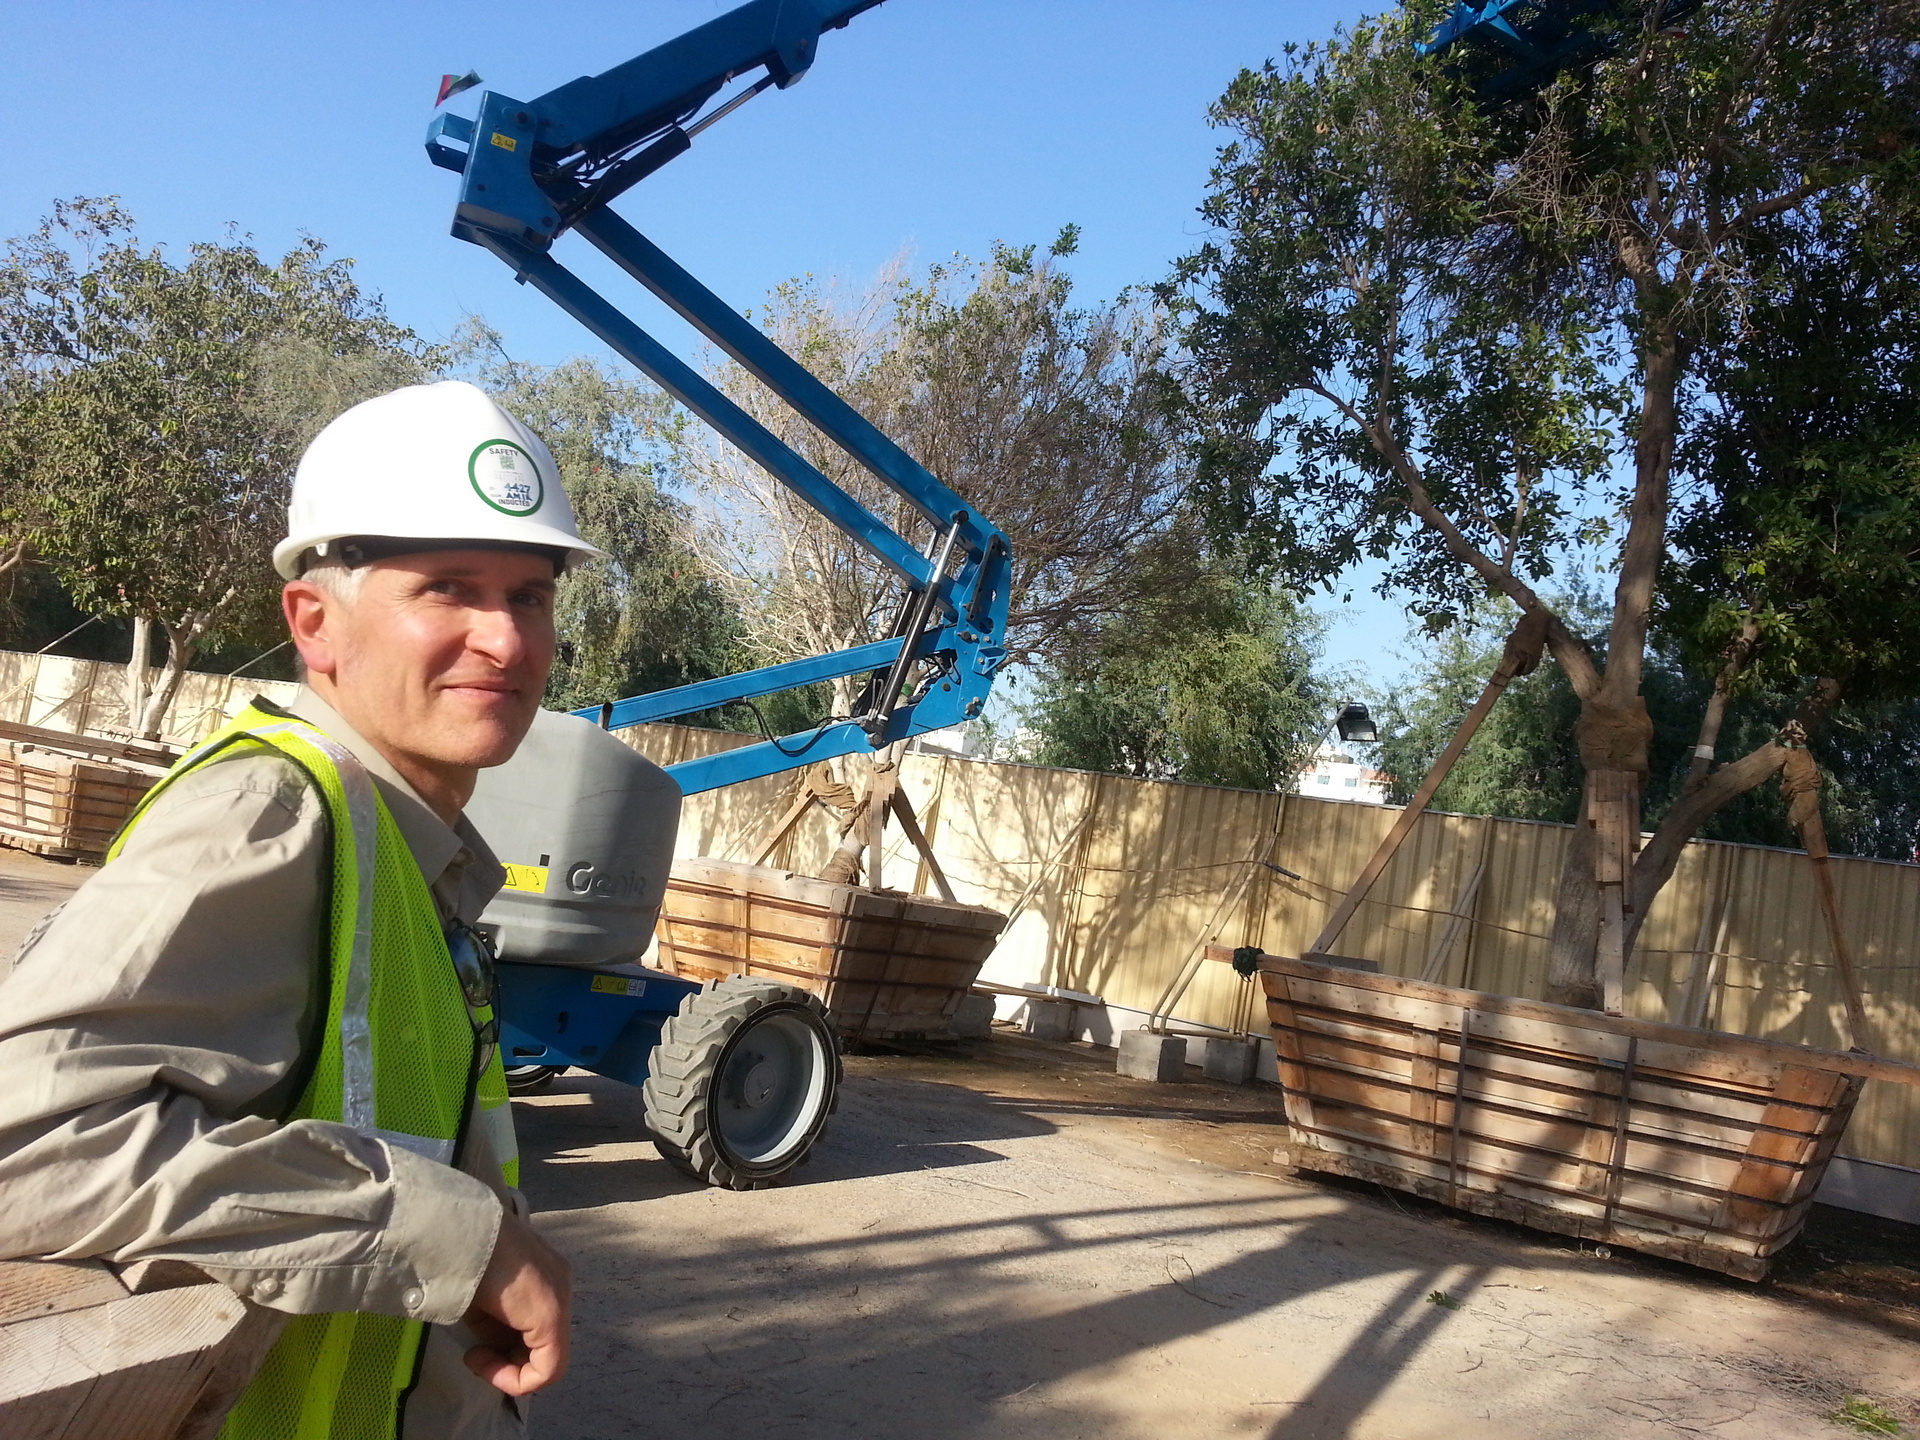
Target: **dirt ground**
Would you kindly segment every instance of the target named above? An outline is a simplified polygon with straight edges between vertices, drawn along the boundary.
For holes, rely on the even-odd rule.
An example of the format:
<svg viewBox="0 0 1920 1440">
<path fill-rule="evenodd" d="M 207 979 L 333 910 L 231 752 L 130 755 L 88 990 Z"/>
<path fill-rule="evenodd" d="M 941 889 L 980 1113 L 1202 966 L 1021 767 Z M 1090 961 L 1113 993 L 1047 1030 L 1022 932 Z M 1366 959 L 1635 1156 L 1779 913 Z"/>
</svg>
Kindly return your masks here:
<svg viewBox="0 0 1920 1440">
<path fill-rule="evenodd" d="M 799 1184 L 747 1195 L 704 1191 L 674 1174 L 640 1136 L 638 1096 L 597 1077 L 572 1075 L 520 1107 L 526 1188 L 580 1271 L 575 1371 L 536 1411 L 538 1434 L 559 1437 L 914 1434 L 915 1439 L 1259 1436 L 1277 1440 L 1709 1435 L 1776 1439 L 1849 1433 L 1823 1418 L 1852 1396 L 1874 1397 L 1883 1412 L 1913 1418 L 1920 1395 L 1920 1309 L 1843 1297 L 1834 1304 L 1618 1254 L 1449 1213 L 1381 1190 L 1277 1169 L 1273 1092 L 1196 1083 L 1164 1088 L 1115 1078 L 1108 1053 L 1005 1035 L 942 1053 L 851 1058 L 843 1108 Z"/>
<path fill-rule="evenodd" d="M 0 846 L 0 976 L 4 975 L 26 935 L 45 913 L 65 899 L 68 894 L 94 872 L 89 866 L 47 860 L 25 852 Z"/>
<path fill-rule="evenodd" d="M 534 1433 L 549 1440 L 652 1436 L 912 1436 L 916 1440 L 1180 1440 L 1239 1435 L 1277 1440 L 1526 1440 L 1697 1435 L 1774 1440 L 1857 1434 L 1825 1418 L 1855 1396 L 1911 1423 L 1920 1416 L 1920 1232 L 1822 1208 L 1776 1280 L 1760 1287 L 1464 1216 L 1368 1186 L 1291 1172 L 1271 1160 L 1285 1138 L 1270 1087 L 1150 1086 L 1114 1076 L 1110 1053 L 998 1033 L 988 1041 L 850 1058 L 841 1111 L 797 1183 L 746 1195 L 709 1191 L 672 1172 L 644 1137 L 638 1092 L 579 1073 L 517 1104 L 526 1190 L 578 1272 L 575 1368 L 534 1410 Z M 47 905 L 88 873 L 0 851 L 0 956 Z"/>
</svg>

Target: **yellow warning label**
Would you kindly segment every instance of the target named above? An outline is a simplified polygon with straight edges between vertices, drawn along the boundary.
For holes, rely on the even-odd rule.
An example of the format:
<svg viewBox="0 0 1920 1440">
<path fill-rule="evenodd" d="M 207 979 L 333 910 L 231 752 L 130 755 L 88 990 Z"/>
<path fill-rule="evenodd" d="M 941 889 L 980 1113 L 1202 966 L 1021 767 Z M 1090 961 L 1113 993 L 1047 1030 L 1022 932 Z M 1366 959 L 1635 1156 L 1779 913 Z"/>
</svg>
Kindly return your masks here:
<svg viewBox="0 0 1920 1440">
<path fill-rule="evenodd" d="M 517 142 L 515 138 L 500 132 L 493 132 L 491 136 L 491 144 L 510 152 L 517 150 Z"/>
<path fill-rule="evenodd" d="M 644 993 L 646 981 L 636 978 L 632 979 L 613 975 L 595 975 L 592 979 L 590 988 L 594 992 L 636 997 Z"/>
<path fill-rule="evenodd" d="M 505 867 L 507 875 L 504 885 L 505 889 L 541 894 L 546 890 L 548 878 L 548 868 L 544 866 L 508 864 Z"/>
</svg>

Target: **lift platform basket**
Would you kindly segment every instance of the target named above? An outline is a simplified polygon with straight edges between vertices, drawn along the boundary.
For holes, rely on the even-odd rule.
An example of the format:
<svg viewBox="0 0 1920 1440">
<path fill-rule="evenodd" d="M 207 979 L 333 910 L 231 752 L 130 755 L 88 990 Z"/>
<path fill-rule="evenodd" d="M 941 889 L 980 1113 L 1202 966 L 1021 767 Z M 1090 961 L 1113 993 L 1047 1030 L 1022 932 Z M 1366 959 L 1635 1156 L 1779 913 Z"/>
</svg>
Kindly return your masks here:
<svg viewBox="0 0 1920 1440">
<path fill-rule="evenodd" d="M 659 968 L 684 978 L 701 980 L 746 974 L 791 980 L 820 996 L 837 1031 L 846 1039 L 942 1035 L 1006 924 L 1005 916 L 991 909 L 891 891 L 875 891 L 746 863 L 687 858 L 674 863 L 659 927 Z"/>
<path fill-rule="evenodd" d="M 1631 1248 L 1751 1280 L 1763 1278 L 1772 1256 L 1796 1236 L 1868 1073 L 1903 1080 L 1906 1065 L 1424 983 L 1270 955 L 1260 962 L 1297 1166 L 1375 1182 L 1471 1212 L 1600 1243 Z"/>
</svg>

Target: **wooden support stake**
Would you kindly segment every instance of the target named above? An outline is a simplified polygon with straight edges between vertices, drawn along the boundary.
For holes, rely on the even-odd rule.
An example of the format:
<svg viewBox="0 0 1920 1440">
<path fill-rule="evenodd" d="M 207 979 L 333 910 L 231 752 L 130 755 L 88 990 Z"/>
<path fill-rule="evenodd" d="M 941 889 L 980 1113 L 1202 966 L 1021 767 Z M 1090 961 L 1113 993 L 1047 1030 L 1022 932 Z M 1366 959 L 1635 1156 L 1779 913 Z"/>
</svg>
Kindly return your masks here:
<svg viewBox="0 0 1920 1440">
<path fill-rule="evenodd" d="M 1631 1112 L 1631 1095 L 1637 1064 L 1638 1037 L 1629 1037 L 1621 1073 L 1609 1165 L 1605 1207 L 1602 1220 L 1602 1237 L 1611 1237 L 1624 1178 Z"/>
<path fill-rule="evenodd" d="M 866 880 L 869 888 L 877 890 L 883 886 L 884 836 L 885 821 L 897 788 L 899 776 L 897 764 L 890 763 L 877 768 L 872 778 L 866 809 L 868 864 Z"/>
<path fill-rule="evenodd" d="M 1795 824 L 1810 861 L 1829 942 L 1839 975 L 1848 1023 L 1850 1049 L 1872 1054 L 1876 1051 L 1865 1010 L 1863 992 L 1841 918 L 1818 797 L 1823 779 L 1809 752 L 1803 747 L 1788 749 L 1788 759 L 1783 769 L 1782 788 L 1789 800 L 1789 819 Z"/>
<path fill-rule="evenodd" d="M 941 866 L 920 826 L 912 805 L 905 792 L 896 788 L 890 797 L 889 804 L 904 833 L 925 863 L 942 899 L 950 903 L 957 903 L 955 894 Z"/>
<path fill-rule="evenodd" d="M 805 814 L 816 802 L 817 796 L 810 783 L 804 782 L 801 792 L 777 824 L 766 841 L 750 863 L 757 865 L 764 865 Z"/>
<path fill-rule="evenodd" d="M 1455 944 L 1461 927 L 1469 916 L 1476 899 L 1487 868 L 1484 858 L 1471 873 L 1463 886 L 1449 915 L 1446 926 L 1429 953 L 1419 978 L 1428 982 L 1437 982 L 1446 959 Z"/>
<path fill-rule="evenodd" d="M 212 1440 L 275 1340 L 288 1317 L 253 1305 L 194 1270 L 188 1283 L 129 1287 L 97 1261 L 76 1262 L 0 1261 L 0 1434 L 11 1440 L 74 1440 Z"/>
<path fill-rule="evenodd" d="M 1503 656 L 1483 691 L 1392 828 L 1335 909 L 1307 954 L 1329 952 L 1372 886 L 1410 834 L 1440 786 L 1505 688 L 1516 675 L 1529 673 L 1537 663 L 1544 643 L 1547 617 L 1545 611 L 1525 614 L 1508 639 Z"/>
<path fill-rule="evenodd" d="M 1467 1103 L 1466 1091 L 1468 1058 L 1473 1012 L 1470 1007 L 1461 1010 L 1448 1158 L 1447 1188 L 1449 1206 L 1457 1204 L 1460 1140 L 1464 1113 Z"/>
</svg>

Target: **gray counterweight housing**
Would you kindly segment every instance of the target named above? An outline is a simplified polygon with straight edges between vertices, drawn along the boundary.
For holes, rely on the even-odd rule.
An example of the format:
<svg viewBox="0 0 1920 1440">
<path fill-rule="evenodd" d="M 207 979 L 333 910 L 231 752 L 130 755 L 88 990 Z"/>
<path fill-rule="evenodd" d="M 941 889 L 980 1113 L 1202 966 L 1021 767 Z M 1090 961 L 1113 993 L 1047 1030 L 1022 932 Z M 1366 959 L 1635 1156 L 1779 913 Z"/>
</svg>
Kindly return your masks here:
<svg viewBox="0 0 1920 1440">
<path fill-rule="evenodd" d="M 604 966 L 637 959 L 650 945 L 671 868 L 682 796 L 678 785 L 662 768 L 584 719 L 542 710 L 514 757 L 507 764 L 482 771 L 465 813 L 509 871 L 509 882 L 481 917 L 503 959 L 538 964 Z"/>
</svg>

